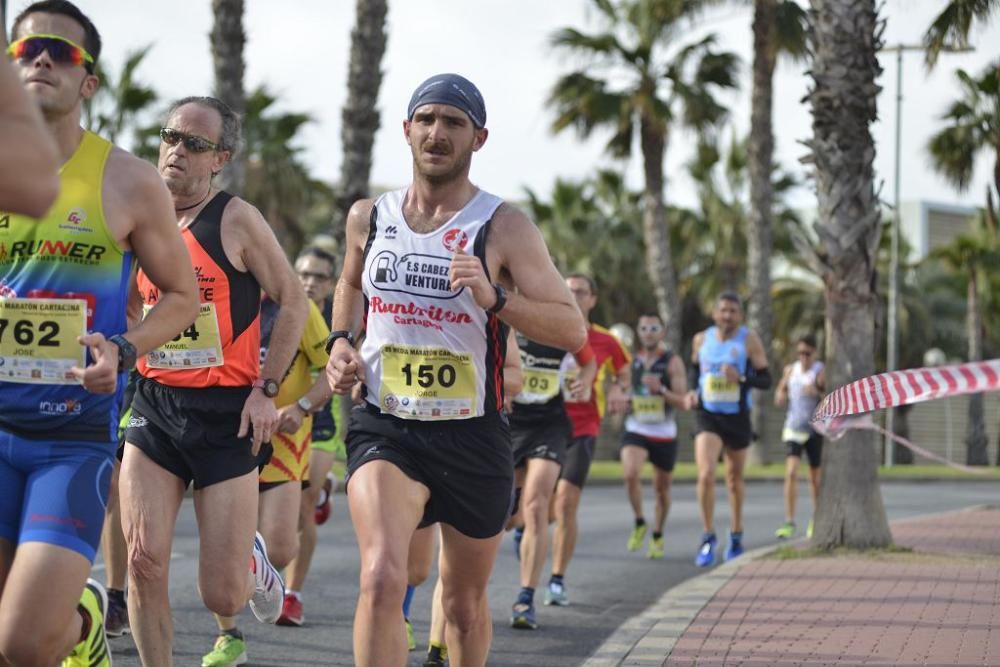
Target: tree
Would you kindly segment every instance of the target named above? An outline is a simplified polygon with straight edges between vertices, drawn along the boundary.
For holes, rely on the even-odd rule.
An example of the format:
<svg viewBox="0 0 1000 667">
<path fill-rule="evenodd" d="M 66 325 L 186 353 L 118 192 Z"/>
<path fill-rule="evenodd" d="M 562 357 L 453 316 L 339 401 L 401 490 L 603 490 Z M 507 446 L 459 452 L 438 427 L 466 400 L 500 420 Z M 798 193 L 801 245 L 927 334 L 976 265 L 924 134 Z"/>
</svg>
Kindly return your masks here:
<svg viewBox="0 0 1000 667">
<path fill-rule="evenodd" d="M 141 135 L 144 130 L 139 124 L 141 117 L 159 97 L 154 89 L 138 80 L 136 72 L 153 46 L 149 45 L 126 53 L 125 61 L 117 78 L 102 63 L 98 63 L 95 72 L 101 81 L 96 93 L 84 104 L 84 123 L 87 128 L 116 144 L 127 130 L 132 130 L 135 136 L 132 148 L 142 143 Z"/>
<path fill-rule="evenodd" d="M 990 19 L 1000 6 L 997 0 L 949 0 L 942 11 L 934 20 L 922 39 L 926 50 L 926 62 L 929 68 L 933 68 L 941 51 L 947 47 L 965 48 L 969 46 L 968 39 L 974 20 L 984 24 Z"/>
<path fill-rule="evenodd" d="M 368 196 L 374 138 L 380 124 L 377 102 L 382 78 L 381 61 L 385 51 L 387 39 L 385 28 L 387 0 L 357 0 L 354 27 L 351 34 L 351 48 L 348 75 L 348 94 L 342 113 L 341 137 L 343 152 L 333 227 L 334 238 L 343 246 L 347 213 L 354 202 Z"/>
<path fill-rule="evenodd" d="M 604 26 L 599 33 L 589 34 L 567 27 L 552 35 L 553 46 L 579 56 L 585 63 L 583 68 L 560 77 L 549 96 L 557 115 L 552 128 L 557 132 L 573 127 L 585 138 L 599 127 L 613 130 L 606 150 L 616 158 L 630 156 L 634 138 L 638 135 L 644 169 L 643 222 L 647 268 L 660 314 L 668 326 L 667 343 L 672 349 L 681 350 L 680 321 L 681 309 L 664 197 L 665 183 L 663 165 L 671 129 L 678 125 L 707 132 L 725 119 L 728 109 L 715 98 L 719 91 L 736 87 L 737 57 L 732 53 L 716 51 L 714 35 L 677 48 L 693 14 L 707 3 L 703 0 L 591 0 Z"/>
<path fill-rule="evenodd" d="M 877 252 L 881 232 L 879 202 L 874 187 L 874 144 L 869 126 L 877 117 L 876 100 L 880 89 L 876 82 L 882 70 L 877 59 L 884 23 L 878 19 L 874 0 L 811 0 L 809 37 L 813 56 L 812 85 L 807 95 L 813 118 L 813 137 L 808 141 L 817 189 L 818 219 L 814 226 L 819 247 L 802 246 L 823 281 L 826 300 L 826 334 L 827 382 L 831 389 L 873 374 Z M 824 470 L 817 509 L 813 543 L 825 549 L 841 546 L 864 548 L 888 546 L 892 540 L 878 483 L 878 454 L 872 432 L 852 429 L 824 453 Z"/>
<path fill-rule="evenodd" d="M 244 89 L 244 73 L 245 69 L 243 52 L 246 38 L 243 26 L 244 0 L 211 0 L 214 20 L 212 30 L 209 36 L 214 70 L 214 94 L 242 118 L 246 112 L 246 101 Z M 237 153 L 219 176 L 219 187 L 242 196 L 245 184 L 247 157 L 245 153 Z"/>
</svg>

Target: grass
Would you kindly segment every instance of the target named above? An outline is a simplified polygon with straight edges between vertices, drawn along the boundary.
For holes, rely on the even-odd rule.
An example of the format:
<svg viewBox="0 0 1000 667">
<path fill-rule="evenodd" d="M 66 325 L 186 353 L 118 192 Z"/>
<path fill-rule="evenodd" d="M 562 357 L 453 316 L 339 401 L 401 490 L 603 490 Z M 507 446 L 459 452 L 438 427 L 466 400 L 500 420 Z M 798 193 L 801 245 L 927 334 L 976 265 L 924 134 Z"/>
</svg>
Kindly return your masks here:
<svg viewBox="0 0 1000 667">
<path fill-rule="evenodd" d="M 793 560 L 809 558 L 839 557 L 852 556 L 863 556 L 877 559 L 890 555 L 909 554 L 913 553 L 913 549 L 893 544 L 887 547 L 862 550 L 856 550 L 843 547 L 839 547 L 832 550 L 826 550 L 814 547 L 797 547 L 793 545 L 786 545 L 779 547 L 765 556 L 766 559 L 781 560 Z"/>
</svg>

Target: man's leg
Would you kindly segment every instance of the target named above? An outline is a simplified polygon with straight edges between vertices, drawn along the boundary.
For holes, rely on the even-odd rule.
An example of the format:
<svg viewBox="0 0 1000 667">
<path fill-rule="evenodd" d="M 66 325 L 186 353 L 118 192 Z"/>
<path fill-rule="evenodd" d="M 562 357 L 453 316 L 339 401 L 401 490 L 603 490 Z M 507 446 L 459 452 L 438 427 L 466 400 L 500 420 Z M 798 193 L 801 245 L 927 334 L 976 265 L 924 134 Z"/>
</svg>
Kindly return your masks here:
<svg viewBox="0 0 1000 667">
<path fill-rule="evenodd" d="M 742 511 L 745 494 L 745 486 L 743 474 L 748 448 L 736 449 L 725 447 L 724 452 L 726 463 L 726 477 L 731 513 L 731 533 L 742 534 Z"/>
<path fill-rule="evenodd" d="M 548 549 L 548 510 L 551 495 L 560 471 L 560 464 L 547 459 L 533 458 L 527 460 L 527 471 L 521 501 L 525 529 L 520 548 L 520 586 L 533 589 L 537 587 Z"/>
<path fill-rule="evenodd" d="M 128 553 L 122 526 L 119 493 L 120 462 L 115 459 L 107 505 L 101 544 L 106 573 L 107 590 L 109 598 L 109 605 L 106 621 L 109 636 L 118 636 L 129 631 L 127 612 L 124 595 L 127 577 L 127 563 Z"/>
<path fill-rule="evenodd" d="M 300 528 L 298 555 L 287 566 L 287 585 L 289 592 L 301 593 L 310 568 L 317 542 L 317 527 L 315 521 L 315 508 L 319 500 L 320 491 L 334 459 L 334 453 L 313 449 L 311 453 L 309 478 L 310 484 L 308 489 L 303 490 L 302 495 L 299 524 Z"/>
<path fill-rule="evenodd" d="M 487 594 L 487 586 L 502 537 L 502 533 L 483 539 L 475 539 L 466 536 L 447 524 L 442 524 L 441 528 L 443 545 L 439 567 L 442 584 L 442 600 L 446 623 L 446 641 L 451 664 L 463 667 L 477 667 L 486 664 L 492 638 L 492 626 Z"/>
<path fill-rule="evenodd" d="M 445 638 L 446 624 L 442 600 L 443 588 L 440 574 L 436 580 L 433 596 L 431 620 L 428 638 L 428 650 L 425 665 L 430 664 L 443 667 L 448 656 Z"/>
<path fill-rule="evenodd" d="M 658 467 L 654 467 L 654 489 L 656 502 L 654 532 L 654 537 L 663 533 L 666 520 L 668 516 L 670 508 L 670 493 L 672 478 L 672 471 L 665 470 Z"/>
<path fill-rule="evenodd" d="M 301 482 L 297 480 L 281 484 L 259 493 L 257 526 L 260 533 L 264 536 L 268 551 L 268 558 L 277 570 L 284 569 L 297 555 L 299 548 L 298 522 L 302 497 Z"/>
<path fill-rule="evenodd" d="M 560 479 L 557 484 L 554 503 L 556 519 L 556 524 L 553 539 L 552 572 L 553 576 L 564 576 L 574 553 L 578 530 L 577 513 L 582 492 L 582 488 L 564 479 Z"/>
<path fill-rule="evenodd" d="M 648 452 L 644 447 L 626 443 L 621 448 L 620 457 L 623 468 L 623 474 L 626 493 L 633 512 L 635 524 L 630 534 L 627 544 L 628 551 L 637 551 L 642 545 L 647 529 L 642 506 L 642 492 L 641 471 L 648 458 Z"/>
<path fill-rule="evenodd" d="M 428 579 L 433 563 L 435 544 L 436 526 L 432 525 L 416 530 L 413 534 L 409 545 L 407 567 L 407 584 L 402 605 L 402 611 L 404 617 L 408 651 L 417 648 L 412 624 L 409 620 L 410 614 L 410 607 L 416 588 Z"/>
<path fill-rule="evenodd" d="M 394 464 L 384 460 L 375 460 L 361 466 L 350 476 L 348 502 L 359 546 L 361 563 L 360 590 L 353 628 L 355 665 L 376 667 L 405 664 L 407 652 L 402 609 L 407 579 L 407 565 L 410 540 L 420 521 L 430 493 L 426 486 L 413 480 Z"/>
<path fill-rule="evenodd" d="M 717 464 L 723 445 L 722 441 L 718 435 L 711 432 L 704 431 L 697 434 L 695 440 L 695 456 L 698 473 L 697 486 L 697 495 L 705 534 L 714 533 L 715 477 Z"/>
<path fill-rule="evenodd" d="M 793 524 L 795 519 L 798 483 L 797 476 L 797 472 L 800 460 L 800 456 L 788 455 L 786 458 L 786 467 L 784 485 L 785 517 L 786 523 Z"/>
<path fill-rule="evenodd" d="M 131 629 L 142 663 L 150 667 L 172 666 L 173 625 L 171 616 L 168 591 L 170 552 L 176 520 L 185 489 L 184 482 L 157 464 L 135 445 L 126 442 L 119 483 L 119 492 L 123 529 L 128 549 L 129 612 Z"/>
</svg>

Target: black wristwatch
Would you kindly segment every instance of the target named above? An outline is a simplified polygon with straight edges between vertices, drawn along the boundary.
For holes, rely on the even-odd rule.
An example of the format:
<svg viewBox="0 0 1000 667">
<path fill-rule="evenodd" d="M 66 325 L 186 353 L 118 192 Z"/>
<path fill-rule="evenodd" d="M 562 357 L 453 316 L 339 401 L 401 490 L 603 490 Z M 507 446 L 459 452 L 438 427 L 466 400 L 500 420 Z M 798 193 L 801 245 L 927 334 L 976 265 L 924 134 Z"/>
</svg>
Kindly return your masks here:
<svg viewBox="0 0 1000 667">
<path fill-rule="evenodd" d="M 269 398 L 274 398 L 279 392 L 280 385 L 276 380 L 268 378 L 258 378 L 252 385 L 252 387 L 261 389 L 264 395 Z"/>
<path fill-rule="evenodd" d="M 495 292 L 496 299 L 495 304 L 486 312 L 497 314 L 506 306 L 508 296 L 505 288 L 498 284 L 493 285 Z"/>
<path fill-rule="evenodd" d="M 121 335 L 114 335 L 107 339 L 118 347 L 118 367 L 119 371 L 130 371 L 135 367 L 137 355 L 135 346 Z"/>
<path fill-rule="evenodd" d="M 353 336 L 350 331 L 344 330 L 335 330 L 330 333 L 326 340 L 325 348 L 328 354 L 331 353 L 335 341 L 341 338 L 346 338 L 349 344 L 353 347 L 355 342 Z"/>
</svg>

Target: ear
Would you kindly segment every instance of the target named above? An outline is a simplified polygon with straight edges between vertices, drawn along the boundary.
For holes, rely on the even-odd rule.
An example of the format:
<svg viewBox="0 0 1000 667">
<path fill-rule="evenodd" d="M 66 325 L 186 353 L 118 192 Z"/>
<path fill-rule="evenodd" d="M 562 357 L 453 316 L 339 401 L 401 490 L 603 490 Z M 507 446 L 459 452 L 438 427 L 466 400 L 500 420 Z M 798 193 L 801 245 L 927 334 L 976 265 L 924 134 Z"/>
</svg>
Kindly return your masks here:
<svg viewBox="0 0 1000 667">
<path fill-rule="evenodd" d="M 100 85 L 100 78 L 95 74 L 87 74 L 81 82 L 80 93 L 84 99 L 90 99 L 96 92 Z"/>
<path fill-rule="evenodd" d="M 482 128 L 480 129 L 476 129 L 473 147 L 473 151 L 477 151 L 482 148 L 486 141 L 489 133 L 487 128 Z"/>
<path fill-rule="evenodd" d="M 403 131 L 405 139 L 408 145 L 413 145 L 410 137 L 410 132 L 411 120 L 407 119 L 403 121 Z"/>
<path fill-rule="evenodd" d="M 230 161 L 231 153 L 230 151 L 218 151 L 214 153 L 214 159 L 212 172 L 213 176 L 220 174 L 225 165 Z"/>
</svg>

